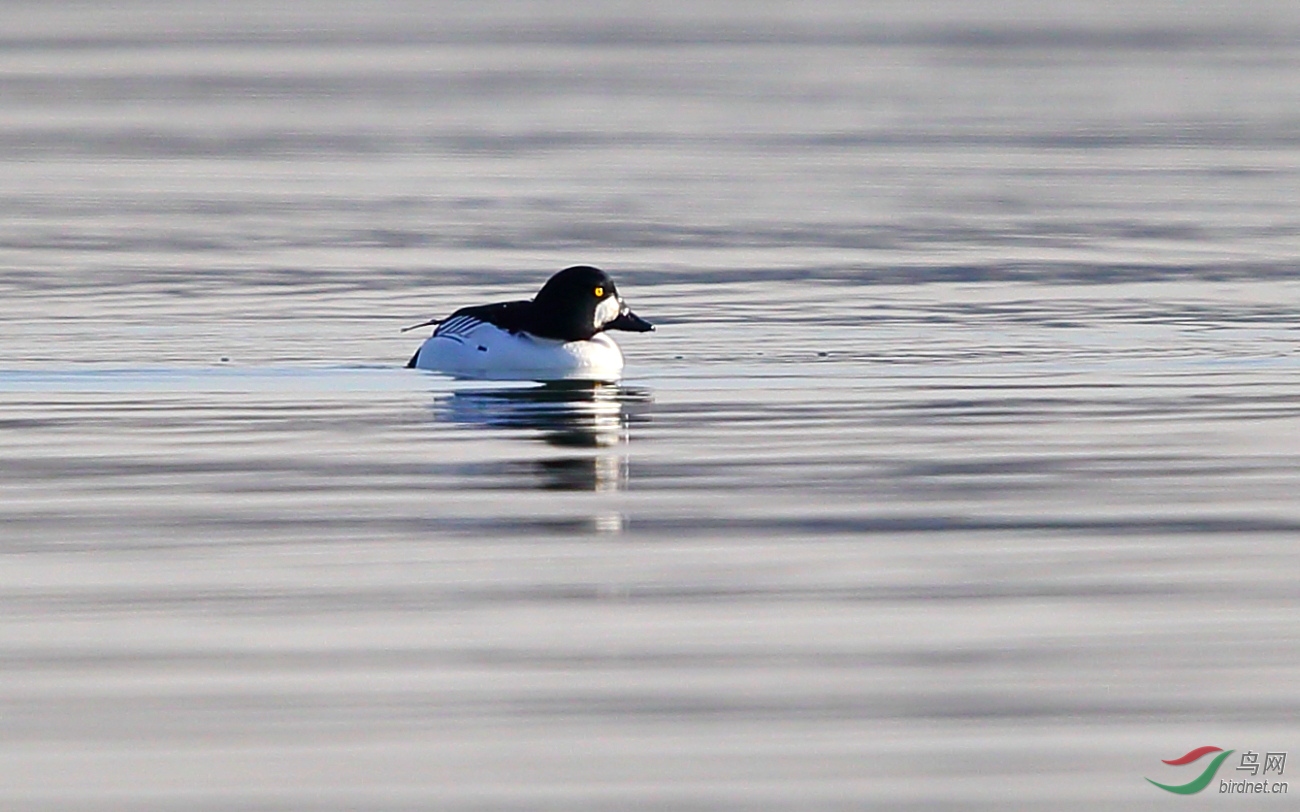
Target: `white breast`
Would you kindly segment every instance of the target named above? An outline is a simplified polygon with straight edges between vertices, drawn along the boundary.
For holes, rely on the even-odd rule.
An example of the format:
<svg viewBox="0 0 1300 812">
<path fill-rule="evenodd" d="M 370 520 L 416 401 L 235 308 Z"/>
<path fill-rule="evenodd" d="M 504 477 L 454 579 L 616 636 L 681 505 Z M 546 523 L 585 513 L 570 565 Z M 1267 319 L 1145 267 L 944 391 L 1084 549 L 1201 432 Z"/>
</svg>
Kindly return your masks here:
<svg viewBox="0 0 1300 812">
<path fill-rule="evenodd" d="M 415 367 L 469 378 L 538 380 L 579 379 L 613 381 L 619 379 L 624 363 L 623 356 L 617 344 L 607 334 L 599 333 L 590 340 L 569 342 L 534 337 L 527 334 L 514 334 L 473 318 L 462 316 L 443 323 L 421 347 L 416 360 Z"/>
</svg>

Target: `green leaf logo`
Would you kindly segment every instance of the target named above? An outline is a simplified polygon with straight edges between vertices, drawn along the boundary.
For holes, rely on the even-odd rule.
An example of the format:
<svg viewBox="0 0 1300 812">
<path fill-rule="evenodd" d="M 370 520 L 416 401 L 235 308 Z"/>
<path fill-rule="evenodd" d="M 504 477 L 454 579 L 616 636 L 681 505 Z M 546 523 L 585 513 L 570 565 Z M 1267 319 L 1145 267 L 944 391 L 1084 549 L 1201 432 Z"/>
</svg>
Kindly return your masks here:
<svg viewBox="0 0 1300 812">
<path fill-rule="evenodd" d="M 1200 792 L 1212 781 L 1220 766 L 1234 750 L 1221 751 L 1197 778 L 1183 785 L 1168 785 L 1160 783 L 1148 778 L 1146 780 L 1157 787 L 1175 794 L 1188 795 Z M 1210 752 L 1217 752 L 1220 748 L 1207 746 L 1195 749 L 1179 759 L 1167 760 L 1167 764 L 1179 765 L 1191 762 Z"/>
</svg>

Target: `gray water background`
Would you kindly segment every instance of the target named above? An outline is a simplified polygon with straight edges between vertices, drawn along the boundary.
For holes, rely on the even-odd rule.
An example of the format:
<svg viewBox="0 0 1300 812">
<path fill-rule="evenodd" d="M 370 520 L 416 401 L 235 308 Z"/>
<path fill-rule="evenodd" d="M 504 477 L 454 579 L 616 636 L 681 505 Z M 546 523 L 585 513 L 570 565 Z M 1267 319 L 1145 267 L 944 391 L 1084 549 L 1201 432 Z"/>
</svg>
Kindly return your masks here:
<svg viewBox="0 0 1300 812">
<path fill-rule="evenodd" d="M 1144 781 L 1185 782 L 1201 769 L 1160 764 L 1200 745 L 1300 753 L 1300 331 L 1300 12 L 1293 3 L 690 3 L 278 4 L 192 0 L 112 5 L 5 2 L 0 62 L 0 803 L 6 809 L 1151 809 L 1191 804 Z M 606 267 L 657 333 L 621 337 L 629 365 L 623 385 L 590 390 L 460 382 L 400 368 L 423 336 L 398 328 L 473 303 L 530 295 L 550 272 L 581 261 Z M 1231 797 L 1202 803 L 1276 806 L 1285 799 Z"/>
</svg>

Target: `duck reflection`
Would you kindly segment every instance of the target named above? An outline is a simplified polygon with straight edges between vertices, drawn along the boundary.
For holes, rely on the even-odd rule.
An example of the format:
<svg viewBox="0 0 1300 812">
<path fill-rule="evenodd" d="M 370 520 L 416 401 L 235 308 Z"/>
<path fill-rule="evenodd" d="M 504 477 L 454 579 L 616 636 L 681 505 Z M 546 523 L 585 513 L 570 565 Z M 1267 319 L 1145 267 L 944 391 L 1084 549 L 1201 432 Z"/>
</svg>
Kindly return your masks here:
<svg viewBox="0 0 1300 812">
<path fill-rule="evenodd" d="M 521 388 L 470 389 L 458 391 L 436 403 L 437 419 L 463 424 L 536 431 L 540 440 L 552 447 L 587 453 L 574 453 L 513 463 L 510 467 L 524 466 L 537 476 L 541 488 L 550 490 L 599 491 L 625 489 L 628 475 L 627 457 L 617 450 L 628 442 L 630 425 L 643 419 L 651 399 L 648 391 L 615 384 L 585 381 L 558 381 Z"/>
</svg>

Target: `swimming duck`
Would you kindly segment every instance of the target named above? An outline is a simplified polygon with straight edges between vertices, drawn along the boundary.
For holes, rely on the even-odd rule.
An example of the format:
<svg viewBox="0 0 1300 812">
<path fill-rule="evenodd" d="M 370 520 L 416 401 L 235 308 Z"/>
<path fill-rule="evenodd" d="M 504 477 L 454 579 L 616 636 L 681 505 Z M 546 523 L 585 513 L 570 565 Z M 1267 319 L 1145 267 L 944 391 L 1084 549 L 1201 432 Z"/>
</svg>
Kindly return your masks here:
<svg viewBox="0 0 1300 812">
<path fill-rule="evenodd" d="M 554 274 L 533 299 L 464 307 L 444 319 L 434 319 L 406 329 L 437 325 L 436 329 L 410 359 L 408 367 L 442 372 L 460 377 L 553 380 L 557 379 L 618 380 L 625 362 L 619 346 L 604 331 L 611 330 L 642 332 L 654 330 L 653 325 L 631 312 L 607 274 L 593 266 L 573 266 Z"/>
</svg>

